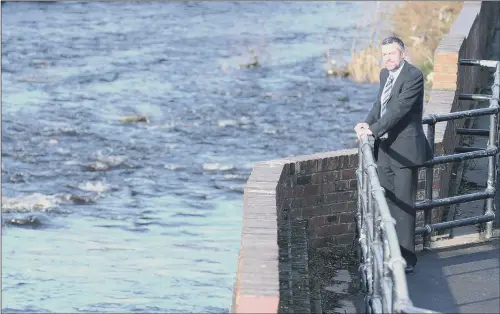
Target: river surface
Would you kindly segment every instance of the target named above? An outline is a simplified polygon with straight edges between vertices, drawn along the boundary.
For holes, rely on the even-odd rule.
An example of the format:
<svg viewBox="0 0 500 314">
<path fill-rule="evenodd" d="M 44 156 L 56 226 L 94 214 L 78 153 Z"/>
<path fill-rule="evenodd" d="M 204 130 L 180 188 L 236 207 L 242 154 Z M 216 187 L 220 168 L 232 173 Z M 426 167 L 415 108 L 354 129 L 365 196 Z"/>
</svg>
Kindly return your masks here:
<svg viewBox="0 0 500 314">
<path fill-rule="evenodd" d="M 254 162 L 354 147 L 353 125 L 365 115 L 376 92 L 376 86 L 356 84 L 346 79 L 325 76 L 325 53 L 328 49 L 339 63 L 348 59 L 354 35 L 365 38 L 356 31 L 356 22 L 363 19 L 370 4 L 358 2 L 182 2 L 2 3 L 2 311 L 25 313 L 124 312 L 189 313 L 228 312 L 231 302 L 231 291 L 235 276 L 241 229 L 243 189 Z M 121 123 L 120 118 L 132 115 L 146 115 L 150 123 Z M 251 63 L 251 48 L 259 59 L 260 67 L 248 68 L 239 65 Z"/>
</svg>

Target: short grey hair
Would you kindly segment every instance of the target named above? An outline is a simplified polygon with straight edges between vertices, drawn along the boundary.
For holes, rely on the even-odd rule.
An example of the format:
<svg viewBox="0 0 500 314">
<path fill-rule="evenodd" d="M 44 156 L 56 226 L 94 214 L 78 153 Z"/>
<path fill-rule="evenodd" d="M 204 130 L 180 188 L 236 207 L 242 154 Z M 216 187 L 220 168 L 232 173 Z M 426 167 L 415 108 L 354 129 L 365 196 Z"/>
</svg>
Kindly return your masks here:
<svg viewBox="0 0 500 314">
<path fill-rule="evenodd" d="M 382 41 L 382 45 L 392 44 L 393 43 L 397 43 L 402 49 L 403 52 L 405 49 L 405 45 L 403 41 L 399 38 L 394 36 L 391 36 L 386 38 Z"/>
</svg>

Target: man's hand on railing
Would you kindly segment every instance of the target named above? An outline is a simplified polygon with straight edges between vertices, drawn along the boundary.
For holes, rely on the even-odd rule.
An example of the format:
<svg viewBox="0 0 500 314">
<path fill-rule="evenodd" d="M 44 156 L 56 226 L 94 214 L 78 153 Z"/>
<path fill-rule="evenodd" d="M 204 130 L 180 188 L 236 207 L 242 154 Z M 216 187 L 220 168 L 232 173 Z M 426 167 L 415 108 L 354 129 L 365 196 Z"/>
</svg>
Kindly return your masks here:
<svg viewBox="0 0 500 314">
<path fill-rule="evenodd" d="M 369 127 L 370 126 L 366 123 L 362 122 L 361 123 L 357 123 L 355 127 L 354 128 L 355 132 L 357 133 L 362 129 L 368 129 Z"/>
<path fill-rule="evenodd" d="M 357 138 L 359 142 L 371 135 L 372 135 L 372 131 L 369 129 L 369 125 L 365 123 L 359 123 L 355 126 L 354 130 L 356 131 Z"/>
</svg>

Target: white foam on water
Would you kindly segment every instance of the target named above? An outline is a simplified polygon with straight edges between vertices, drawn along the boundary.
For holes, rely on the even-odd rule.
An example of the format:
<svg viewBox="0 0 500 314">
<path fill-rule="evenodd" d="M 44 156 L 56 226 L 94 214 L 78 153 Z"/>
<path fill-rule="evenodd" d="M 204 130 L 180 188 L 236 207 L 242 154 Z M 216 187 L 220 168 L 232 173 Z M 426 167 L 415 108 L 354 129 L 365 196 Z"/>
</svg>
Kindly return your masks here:
<svg viewBox="0 0 500 314">
<path fill-rule="evenodd" d="M 101 155 L 97 157 L 97 162 L 106 163 L 112 165 L 118 165 L 122 163 L 125 159 L 125 157 L 121 156 L 111 156 Z"/>
<path fill-rule="evenodd" d="M 166 164 L 165 163 L 164 168 L 170 170 L 174 170 L 185 169 L 185 166 L 181 165 L 173 164 Z"/>
<path fill-rule="evenodd" d="M 99 181 L 97 182 L 89 182 L 83 183 L 78 185 L 78 188 L 82 190 L 96 192 L 98 193 L 102 193 L 109 190 L 110 189 L 110 185 Z"/>
<path fill-rule="evenodd" d="M 71 151 L 67 149 L 59 147 L 56 150 L 57 153 L 61 155 L 71 155 Z M 66 161 L 65 164 L 67 164 L 72 161 Z M 74 161 L 75 164 L 78 162 Z"/>
<path fill-rule="evenodd" d="M 224 188 L 230 191 L 234 191 L 243 193 L 244 191 L 244 186 L 242 185 L 229 185 L 231 186 L 227 186 Z"/>
<path fill-rule="evenodd" d="M 257 163 L 258 162 L 253 162 L 249 163 L 245 163 L 243 166 L 243 168 L 248 169 L 253 169 Z"/>
<path fill-rule="evenodd" d="M 235 127 L 242 127 L 246 126 L 252 122 L 250 119 L 250 118 L 243 116 L 245 117 L 241 117 L 237 120 L 231 119 L 226 119 L 218 120 L 217 122 L 217 126 L 220 127 L 230 127 L 228 126 Z"/>
<path fill-rule="evenodd" d="M 203 164 L 203 170 L 214 171 L 225 171 L 229 170 L 234 169 L 234 166 L 232 165 L 226 165 L 218 163 L 207 163 Z"/>
<path fill-rule="evenodd" d="M 250 118 L 246 117 L 240 117 L 240 119 L 239 120 L 241 124 L 247 124 L 251 123 L 251 122 Z"/>
<path fill-rule="evenodd" d="M 64 164 L 65 165 L 71 166 L 72 165 L 77 165 L 79 164 L 78 161 L 74 160 L 67 160 L 69 161 L 65 161 Z M 68 150 L 69 151 L 63 150 L 59 153 L 66 155 L 68 155 L 72 153 Z"/>
<path fill-rule="evenodd" d="M 13 198 L 7 197 L 2 197 L 2 212 L 26 212 L 43 211 L 47 211 L 55 207 L 61 203 L 61 199 L 56 196 L 52 195 L 46 195 L 38 193 L 35 193 L 30 195 L 14 197 Z"/>
<path fill-rule="evenodd" d="M 109 154 L 105 154 L 100 150 L 93 154 L 91 157 L 96 159 L 96 161 L 83 165 L 86 168 L 95 171 L 104 171 L 110 169 L 111 167 L 115 167 L 121 165 L 125 161 L 126 157 L 117 155 L 111 155 L 113 149 L 106 149 Z"/>
<path fill-rule="evenodd" d="M 236 126 L 240 124 L 235 120 L 221 120 L 217 121 L 217 126 L 219 127 Z"/>
<path fill-rule="evenodd" d="M 87 168 L 97 171 L 103 171 L 109 169 L 109 166 L 102 162 L 97 161 L 97 162 L 86 165 Z"/>
<path fill-rule="evenodd" d="M 277 131 L 274 129 L 268 129 L 264 130 L 264 133 L 267 134 L 273 135 L 277 134 Z"/>
<path fill-rule="evenodd" d="M 234 174 L 225 174 L 223 177 L 226 179 L 230 180 L 234 179 L 239 180 L 244 180 L 248 177 L 242 175 Z"/>
</svg>

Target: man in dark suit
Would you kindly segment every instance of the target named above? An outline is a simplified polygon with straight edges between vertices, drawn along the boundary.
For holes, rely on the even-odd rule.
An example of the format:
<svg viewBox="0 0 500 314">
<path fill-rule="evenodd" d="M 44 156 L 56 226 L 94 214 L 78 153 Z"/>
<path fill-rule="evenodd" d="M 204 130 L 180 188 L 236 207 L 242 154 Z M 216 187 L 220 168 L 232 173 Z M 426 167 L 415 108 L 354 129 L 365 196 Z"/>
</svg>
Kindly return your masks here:
<svg viewBox="0 0 500 314">
<path fill-rule="evenodd" d="M 432 158 L 424 132 L 422 122 L 424 94 L 424 82 L 423 73 L 416 67 L 405 61 L 405 46 L 401 39 L 394 37 L 389 37 L 383 40 L 381 49 L 384 67 L 380 73 L 380 87 L 377 99 L 364 122 L 359 123 L 354 127 L 359 139 L 369 136 L 375 137 L 374 151 L 377 164 L 380 183 L 386 191 L 386 197 L 392 217 L 396 220 L 396 230 L 402 254 L 407 263 L 406 272 L 411 274 L 417 261 L 415 250 L 415 222 L 416 212 L 415 207 L 418 177 L 418 168 L 428 160 Z"/>
</svg>

